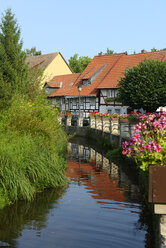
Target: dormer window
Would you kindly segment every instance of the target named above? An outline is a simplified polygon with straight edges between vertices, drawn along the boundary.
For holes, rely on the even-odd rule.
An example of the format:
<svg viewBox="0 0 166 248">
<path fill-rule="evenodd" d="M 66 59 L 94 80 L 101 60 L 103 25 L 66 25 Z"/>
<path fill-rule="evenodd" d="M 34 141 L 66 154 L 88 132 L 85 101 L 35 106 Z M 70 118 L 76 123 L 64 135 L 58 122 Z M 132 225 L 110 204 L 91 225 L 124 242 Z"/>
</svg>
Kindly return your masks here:
<svg viewBox="0 0 166 248">
<path fill-rule="evenodd" d="M 93 82 L 98 76 L 104 68 L 106 65 L 101 66 L 101 65 L 97 66 L 94 67 L 82 77 L 82 84 L 83 86 L 90 85 L 93 83 Z"/>
<path fill-rule="evenodd" d="M 88 79 L 82 79 L 82 85 L 84 86 L 92 84 L 90 83 L 92 82 Z"/>
</svg>

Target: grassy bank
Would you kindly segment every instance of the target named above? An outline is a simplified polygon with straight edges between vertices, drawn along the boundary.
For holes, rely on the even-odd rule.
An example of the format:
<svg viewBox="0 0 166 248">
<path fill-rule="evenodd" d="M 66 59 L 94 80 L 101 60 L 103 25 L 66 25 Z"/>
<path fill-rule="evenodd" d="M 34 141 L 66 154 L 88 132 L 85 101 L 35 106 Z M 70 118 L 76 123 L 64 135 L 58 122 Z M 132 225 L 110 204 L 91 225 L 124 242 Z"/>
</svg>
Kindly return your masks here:
<svg viewBox="0 0 166 248">
<path fill-rule="evenodd" d="M 0 115 L 0 208 L 4 207 L 4 205 L 11 203 L 19 198 L 28 200 L 32 199 L 35 193 L 49 187 L 54 187 L 66 184 L 66 179 L 64 175 L 64 172 L 66 168 L 66 161 L 65 159 L 67 140 L 66 136 L 62 128 L 59 124 L 57 120 L 58 113 L 55 109 L 51 109 L 49 105 L 45 104 L 45 100 L 41 97 L 30 103 L 27 99 L 18 96 L 13 99 L 11 106 L 7 109 L 3 110 Z"/>
</svg>

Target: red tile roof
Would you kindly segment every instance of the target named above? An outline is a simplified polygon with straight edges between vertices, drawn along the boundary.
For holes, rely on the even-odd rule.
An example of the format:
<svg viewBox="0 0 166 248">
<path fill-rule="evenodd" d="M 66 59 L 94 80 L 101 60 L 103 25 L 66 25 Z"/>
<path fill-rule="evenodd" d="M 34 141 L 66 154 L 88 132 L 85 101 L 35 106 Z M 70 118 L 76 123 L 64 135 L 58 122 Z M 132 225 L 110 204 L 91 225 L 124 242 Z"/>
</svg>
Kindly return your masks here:
<svg viewBox="0 0 166 248">
<path fill-rule="evenodd" d="M 61 96 L 78 96 L 79 94 L 77 87 L 82 84 L 81 96 L 96 96 L 98 92 L 98 89 L 118 88 L 118 83 L 121 78 L 124 74 L 126 68 L 131 68 L 135 66 L 145 59 L 159 60 L 161 61 L 166 60 L 166 51 L 157 51 L 155 52 L 144 53 L 128 55 L 124 53 L 108 55 L 99 55 L 94 57 L 89 64 L 81 74 L 73 74 L 58 76 L 54 77 L 50 82 L 53 80 L 57 82 L 64 82 L 62 88 L 58 89 L 55 93 L 53 93 L 48 97 Z M 88 79 L 102 67 L 103 68 L 92 84 L 84 86 L 82 83 L 82 79 Z"/>
<path fill-rule="evenodd" d="M 61 82 L 49 82 L 46 84 L 50 87 L 48 88 L 60 88 L 61 84 Z"/>
<path fill-rule="evenodd" d="M 127 56 L 123 54 L 115 54 L 111 55 L 103 55 L 95 56 L 89 64 L 81 74 L 75 82 L 74 84 L 66 94 L 66 95 L 71 96 L 78 96 L 78 91 L 77 87 L 80 85 L 82 85 L 82 79 L 85 79 L 87 74 L 88 78 L 93 75 L 93 70 L 95 72 L 101 68 L 103 66 L 104 66 L 102 70 L 94 81 L 90 85 L 82 86 L 81 96 L 96 96 L 97 92 L 98 92 L 97 89 L 98 85 L 102 82 L 111 69 L 114 67 L 117 62 L 122 56 Z"/>
<path fill-rule="evenodd" d="M 88 79 L 94 74 L 101 68 L 101 65 L 97 65 L 93 67 L 89 72 L 84 75 L 83 75 L 82 79 Z"/>
<path fill-rule="evenodd" d="M 120 80 L 124 75 L 125 69 L 130 68 L 137 65 L 142 61 L 146 59 L 157 60 L 163 61 L 166 60 L 166 51 L 155 51 L 157 52 L 153 52 L 145 53 L 135 54 L 124 56 L 121 57 L 121 58 L 112 69 L 110 72 L 104 79 L 97 88 L 99 89 L 114 88 L 118 88 L 118 83 Z"/>
<path fill-rule="evenodd" d="M 58 87 L 63 86 L 60 88 L 55 92 L 49 95 L 49 97 L 61 96 L 65 96 L 67 92 L 72 86 L 73 84 L 77 79 L 80 75 L 80 73 L 75 73 L 77 74 L 68 74 L 64 75 L 56 76 L 49 82 L 47 84 L 54 88 L 59 85 L 60 86 Z"/>
</svg>

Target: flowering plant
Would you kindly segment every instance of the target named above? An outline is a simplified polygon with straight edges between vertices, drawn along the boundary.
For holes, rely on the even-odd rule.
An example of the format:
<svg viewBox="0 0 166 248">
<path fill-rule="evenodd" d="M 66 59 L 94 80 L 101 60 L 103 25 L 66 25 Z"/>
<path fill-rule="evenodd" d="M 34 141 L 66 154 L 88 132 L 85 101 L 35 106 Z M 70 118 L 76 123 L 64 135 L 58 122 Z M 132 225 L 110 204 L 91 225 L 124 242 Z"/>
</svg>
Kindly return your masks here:
<svg viewBox="0 0 166 248">
<path fill-rule="evenodd" d="M 142 115 L 138 112 L 131 112 L 128 116 L 128 120 L 139 120 L 139 117 Z"/>
<path fill-rule="evenodd" d="M 148 170 L 149 165 L 162 166 L 166 164 L 166 113 L 162 112 L 164 113 L 161 113 L 145 115 L 140 116 L 140 122 L 134 126 L 134 130 L 135 132 L 132 138 L 130 138 L 129 142 L 125 141 L 122 145 L 123 149 L 122 153 L 128 157 L 133 158 L 140 167 L 144 171 Z"/>
<path fill-rule="evenodd" d="M 66 117 L 71 117 L 72 115 L 72 113 L 70 112 L 65 112 L 64 115 Z"/>
<path fill-rule="evenodd" d="M 119 117 L 119 119 L 127 119 L 128 117 L 128 115 L 126 114 L 120 114 Z"/>
<path fill-rule="evenodd" d="M 119 118 L 119 115 L 116 113 L 111 113 L 109 116 L 110 119 L 117 118 Z"/>
<path fill-rule="evenodd" d="M 102 117 L 109 117 L 111 115 L 109 113 L 106 113 L 102 114 Z"/>
<path fill-rule="evenodd" d="M 90 112 L 89 116 L 95 116 L 93 117 L 98 116 L 99 113 L 97 112 Z"/>
</svg>

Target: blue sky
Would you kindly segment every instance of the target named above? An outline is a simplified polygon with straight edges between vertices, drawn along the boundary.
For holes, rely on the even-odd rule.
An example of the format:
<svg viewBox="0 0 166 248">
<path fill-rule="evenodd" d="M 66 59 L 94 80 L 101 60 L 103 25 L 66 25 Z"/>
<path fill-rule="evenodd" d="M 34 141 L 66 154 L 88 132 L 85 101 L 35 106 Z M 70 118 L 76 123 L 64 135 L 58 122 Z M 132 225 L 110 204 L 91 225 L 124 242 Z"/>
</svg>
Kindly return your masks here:
<svg viewBox="0 0 166 248">
<path fill-rule="evenodd" d="M 166 16 L 165 12 L 166 8 L 166 0 L 0 0 L 0 8 L 1 16 L 7 8 L 11 8 L 16 17 L 21 29 L 21 35 L 24 44 L 23 49 L 30 48 L 34 46 L 44 54 L 60 51 L 66 60 L 78 52 L 79 56 L 87 56 L 92 57 L 96 55 L 100 52 L 105 52 L 107 48 L 111 49 L 118 53 L 127 51 L 129 54 L 134 52 L 138 53 L 143 49 L 149 51 L 153 48 L 159 49 L 166 48 Z"/>
</svg>

